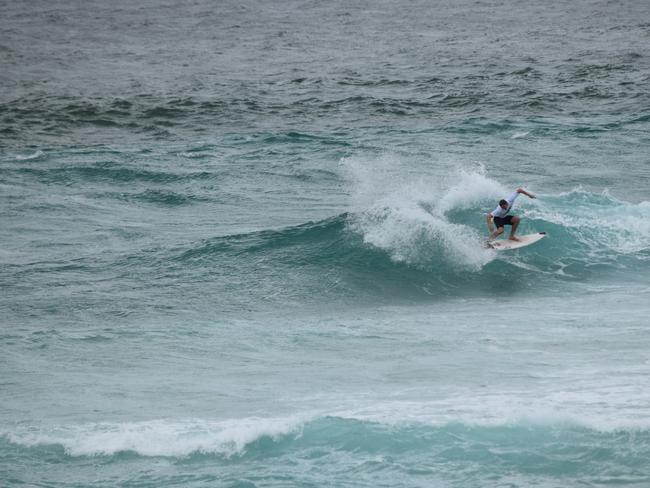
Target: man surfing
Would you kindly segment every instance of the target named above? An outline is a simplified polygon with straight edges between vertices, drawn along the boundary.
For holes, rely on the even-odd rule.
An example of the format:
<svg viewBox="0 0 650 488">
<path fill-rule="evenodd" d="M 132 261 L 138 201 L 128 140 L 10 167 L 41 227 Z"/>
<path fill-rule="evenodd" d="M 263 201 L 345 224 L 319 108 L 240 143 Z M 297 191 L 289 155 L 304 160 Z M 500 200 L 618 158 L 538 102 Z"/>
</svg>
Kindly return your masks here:
<svg viewBox="0 0 650 488">
<path fill-rule="evenodd" d="M 508 215 L 513 206 L 515 199 L 522 193 L 532 199 L 537 197 L 521 188 L 517 188 L 515 192 L 506 199 L 501 199 L 496 209 L 486 215 L 486 220 L 490 235 L 490 240 L 495 239 L 504 232 L 504 225 L 510 225 L 512 229 L 508 240 L 521 241 L 515 235 L 518 226 L 521 219 L 518 216 Z M 496 231 L 494 228 L 496 225 Z"/>
</svg>

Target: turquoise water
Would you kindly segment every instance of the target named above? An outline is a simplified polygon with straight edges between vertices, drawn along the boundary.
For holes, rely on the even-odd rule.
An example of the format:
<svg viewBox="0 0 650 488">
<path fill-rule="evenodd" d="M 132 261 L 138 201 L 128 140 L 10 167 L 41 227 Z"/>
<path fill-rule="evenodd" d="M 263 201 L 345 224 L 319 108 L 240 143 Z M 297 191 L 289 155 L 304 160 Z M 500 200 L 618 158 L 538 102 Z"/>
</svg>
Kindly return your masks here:
<svg viewBox="0 0 650 488">
<path fill-rule="evenodd" d="M 648 149 L 650 141 L 650 9 L 646 3 L 557 2 L 552 6 L 515 2 L 361 2 L 199 2 L 5 4 L 0 28 L 0 487 L 123 487 L 557 487 L 650 486 L 650 339 L 650 214 Z M 521 233 L 546 232 L 549 236 L 531 247 L 501 254 L 485 248 L 485 214 L 520 185 L 539 198 L 519 197 L 514 210 L 522 217 Z"/>
</svg>

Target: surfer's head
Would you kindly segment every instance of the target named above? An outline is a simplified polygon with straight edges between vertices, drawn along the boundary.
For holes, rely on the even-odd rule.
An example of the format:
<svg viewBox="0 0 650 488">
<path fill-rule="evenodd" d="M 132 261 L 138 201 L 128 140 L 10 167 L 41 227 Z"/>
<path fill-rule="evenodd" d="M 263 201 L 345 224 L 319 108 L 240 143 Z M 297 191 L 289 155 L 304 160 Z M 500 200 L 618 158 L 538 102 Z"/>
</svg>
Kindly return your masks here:
<svg viewBox="0 0 650 488">
<path fill-rule="evenodd" d="M 508 202 L 505 200 L 503 199 L 499 201 L 499 206 L 505 210 L 508 208 Z"/>
</svg>

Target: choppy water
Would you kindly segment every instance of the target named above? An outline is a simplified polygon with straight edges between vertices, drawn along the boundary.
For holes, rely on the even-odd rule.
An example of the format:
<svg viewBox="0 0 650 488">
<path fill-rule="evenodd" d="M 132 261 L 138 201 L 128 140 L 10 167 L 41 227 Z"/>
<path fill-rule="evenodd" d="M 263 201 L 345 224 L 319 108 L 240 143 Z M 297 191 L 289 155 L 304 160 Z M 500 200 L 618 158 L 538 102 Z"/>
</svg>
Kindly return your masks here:
<svg viewBox="0 0 650 488">
<path fill-rule="evenodd" d="M 298 486 L 485 487 L 650 486 L 650 321 L 650 160 L 650 6 L 645 2 L 402 2 L 197 2 L 190 3 L 4 2 L 0 30 L 0 486 L 97 487 L 235 487 Z M 532 247 L 500 255 L 483 247 L 486 212 L 519 185 L 539 195 L 516 200 L 523 232 L 547 231 L 548 237 Z"/>
</svg>

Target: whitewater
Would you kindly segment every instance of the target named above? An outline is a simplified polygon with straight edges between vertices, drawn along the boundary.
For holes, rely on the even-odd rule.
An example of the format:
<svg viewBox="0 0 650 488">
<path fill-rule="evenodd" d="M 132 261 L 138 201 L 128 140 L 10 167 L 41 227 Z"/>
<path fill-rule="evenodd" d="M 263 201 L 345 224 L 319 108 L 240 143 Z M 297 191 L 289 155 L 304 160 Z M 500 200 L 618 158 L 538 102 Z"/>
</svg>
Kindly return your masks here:
<svg viewBox="0 0 650 488">
<path fill-rule="evenodd" d="M 513 2 L 297 2 L 173 2 L 36 2 L 4 4 L 0 24 L 0 485 L 4 487 L 395 487 L 488 488 L 650 486 L 650 304 L 650 212 L 648 151 L 650 123 L 649 7 L 646 2 L 555 2 L 552 6 Z M 519 186 L 538 196 L 518 199 L 513 210 L 522 220 L 519 233 L 545 232 L 547 237 L 534 245 L 504 253 L 486 248 L 486 213 Z"/>
</svg>

